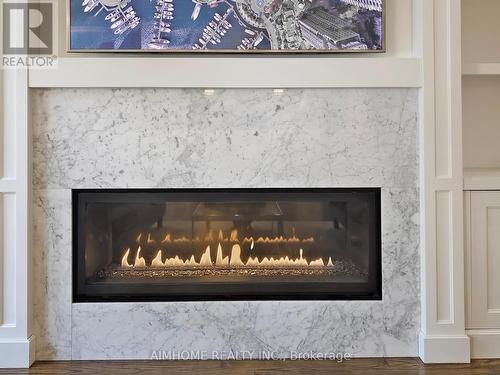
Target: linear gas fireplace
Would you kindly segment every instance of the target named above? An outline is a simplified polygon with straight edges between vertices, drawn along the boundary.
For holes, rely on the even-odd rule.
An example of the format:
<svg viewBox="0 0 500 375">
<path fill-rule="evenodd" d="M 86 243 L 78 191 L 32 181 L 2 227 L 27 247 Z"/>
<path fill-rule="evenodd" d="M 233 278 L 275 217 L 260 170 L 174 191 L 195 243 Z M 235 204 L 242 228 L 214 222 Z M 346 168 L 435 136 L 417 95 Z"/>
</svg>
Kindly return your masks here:
<svg viewBox="0 0 500 375">
<path fill-rule="evenodd" d="M 73 298 L 75 302 L 128 301 L 283 299 L 381 299 L 381 238 L 380 189 L 312 189 L 170 189 L 152 190 L 134 189 L 112 190 L 73 190 L 73 226 L 74 230 L 73 253 Z"/>
</svg>

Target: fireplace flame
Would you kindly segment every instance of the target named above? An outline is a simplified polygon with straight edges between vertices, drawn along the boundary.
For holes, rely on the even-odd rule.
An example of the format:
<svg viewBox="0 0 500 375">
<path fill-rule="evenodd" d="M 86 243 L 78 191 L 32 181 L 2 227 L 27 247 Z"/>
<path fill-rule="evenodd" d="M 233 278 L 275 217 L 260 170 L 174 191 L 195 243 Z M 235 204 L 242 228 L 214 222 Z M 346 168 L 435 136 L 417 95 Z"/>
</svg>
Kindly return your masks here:
<svg viewBox="0 0 500 375">
<path fill-rule="evenodd" d="M 139 246 L 137 251 L 135 260 L 134 265 L 134 267 L 146 267 L 146 263 L 144 258 L 140 256 L 141 247 Z"/>
<path fill-rule="evenodd" d="M 219 243 L 225 243 L 229 242 L 236 243 L 251 243 L 251 250 L 256 243 L 271 244 L 301 243 L 314 243 L 314 237 L 310 237 L 302 239 L 296 236 L 295 231 L 291 237 L 277 236 L 275 237 L 261 236 L 255 239 L 254 237 L 244 237 L 241 242 L 239 238 L 239 234 L 237 229 L 232 229 L 228 238 L 225 236 L 223 231 L 219 230 L 217 234 L 217 239 Z M 170 243 L 184 243 L 201 242 L 199 236 L 192 239 L 185 236 L 174 238 L 171 233 L 165 233 L 158 241 L 163 244 Z M 157 242 L 152 233 L 145 234 L 141 233 L 135 239 L 136 244 L 141 244 L 143 237 L 147 245 L 152 244 Z M 213 242 L 215 239 L 213 230 L 209 230 L 204 239 L 205 242 Z"/>
<path fill-rule="evenodd" d="M 241 249 L 240 245 L 236 244 L 232 246 L 232 248 L 230 260 L 230 265 L 233 266 L 243 266 L 244 264 L 241 259 Z"/>
<path fill-rule="evenodd" d="M 169 257 L 162 261 L 162 250 L 158 250 L 151 263 L 151 267 L 155 268 L 168 267 L 199 266 L 209 267 L 215 266 L 254 267 L 268 267 L 272 266 L 285 267 L 333 267 L 333 262 L 330 256 L 326 265 L 322 258 L 309 261 L 304 257 L 304 250 L 300 248 L 298 258 L 281 257 L 276 259 L 273 257 L 264 257 L 260 261 L 258 257 L 249 257 L 245 263 L 241 258 L 241 246 L 235 243 L 232 247 L 230 256 L 223 256 L 222 244 L 218 243 L 217 252 L 215 263 L 212 262 L 209 245 L 197 263 L 193 254 L 189 259 L 184 260 L 177 255 Z M 136 253 L 134 264 L 132 265 L 128 263 L 128 258 L 130 254 L 130 248 L 127 248 L 121 260 L 121 268 L 128 268 L 147 267 L 145 259 L 140 255 L 141 251 L 141 247 L 139 246 Z"/>
<path fill-rule="evenodd" d="M 191 240 L 185 236 L 184 236 L 174 239 L 174 242 L 179 243 L 186 243 L 191 242 Z"/>
<path fill-rule="evenodd" d="M 231 232 L 230 237 L 230 241 L 235 242 L 239 242 L 238 235 L 238 231 L 237 229 L 233 229 Z"/>
<path fill-rule="evenodd" d="M 207 246 L 207 247 L 200 260 L 200 261 L 199 265 L 206 266 L 211 266 L 212 264 L 212 262 L 210 252 L 210 246 Z M 193 259 L 194 259 L 193 255 L 192 258 Z"/>
<path fill-rule="evenodd" d="M 154 267 L 160 267 L 164 266 L 164 264 L 161 259 L 162 259 L 162 252 L 160 249 L 157 254 L 153 260 L 151 266 Z"/>
<path fill-rule="evenodd" d="M 125 253 L 123 257 L 122 256 L 121 264 L 122 268 L 131 268 L 132 266 L 132 265 L 128 263 L 128 257 L 130 253 L 130 248 L 128 248 Z"/>
<path fill-rule="evenodd" d="M 206 236 L 205 237 L 205 242 L 213 242 L 213 237 L 212 230 L 209 230 Z"/>
<path fill-rule="evenodd" d="M 222 248 L 220 243 L 219 243 L 217 251 L 217 255 L 215 265 L 218 266 L 225 266 L 229 264 L 229 256 L 227 256 L 223 258 L 222 253 Z"/>
</svg>

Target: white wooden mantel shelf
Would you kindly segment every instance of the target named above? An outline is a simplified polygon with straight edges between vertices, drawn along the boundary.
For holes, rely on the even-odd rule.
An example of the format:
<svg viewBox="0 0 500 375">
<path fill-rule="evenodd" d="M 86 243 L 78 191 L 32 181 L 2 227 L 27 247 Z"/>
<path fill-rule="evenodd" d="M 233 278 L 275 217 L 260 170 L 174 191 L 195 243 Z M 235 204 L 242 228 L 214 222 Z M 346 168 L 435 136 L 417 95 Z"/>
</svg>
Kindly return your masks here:
<svg viewBox="0 0 500 375">
<path fill-rule="evenodd" d="M 55 69 L 31 69 L 29 73 L 29 86 L 33 88 L 75 87 L 161 87 L 236 88 L 240 87 L 253 88 L 296 88 L 363 87 L 422 87 L 421 58 L 363 57 L 324 56 L 310 57 L 277 57 L 273 56 L 239 57 L 213 57 L 209 58 L 181 57 L 164 57 L 111 55 L 104 57 L 76 57 L 60 58 Z"/>
</svg>

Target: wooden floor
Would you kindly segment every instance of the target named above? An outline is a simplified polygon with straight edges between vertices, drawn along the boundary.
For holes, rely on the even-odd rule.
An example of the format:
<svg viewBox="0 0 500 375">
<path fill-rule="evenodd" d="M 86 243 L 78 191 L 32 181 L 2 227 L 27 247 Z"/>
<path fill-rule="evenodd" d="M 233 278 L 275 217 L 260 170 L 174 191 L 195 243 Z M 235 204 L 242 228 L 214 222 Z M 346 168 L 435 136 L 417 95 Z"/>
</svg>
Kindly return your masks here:
<svg viewBox="0 0 500 375">
<path fill-rule="evenodd" d="M 423 375 L 427 374 L 452 375 L 459 375 L 500 374 L 500 360 L 480 360 L 474 361 L 470 364 L 454 365 L 425 365 L 418 359 L 409 358 L 399 359 L 392 358 L 390 359 L 354 359 L 339 363 L 332 361 L 95 361 L 37 362 L 29 369 L 24 370 L 0 369 L 0 375 L 27 374 L 60 375 L 72 374 L 85 375 L 89 374 L 122 375 L 182 374 L 187 375 L 201 374 L 206 375 L 214 375 L 229 374 L 233 375 L 250 374 L 261 375 L 270 374 L 343 374 L 348 375 L 395 374 L 410 375 L 414 374 Z"/>
</svg>

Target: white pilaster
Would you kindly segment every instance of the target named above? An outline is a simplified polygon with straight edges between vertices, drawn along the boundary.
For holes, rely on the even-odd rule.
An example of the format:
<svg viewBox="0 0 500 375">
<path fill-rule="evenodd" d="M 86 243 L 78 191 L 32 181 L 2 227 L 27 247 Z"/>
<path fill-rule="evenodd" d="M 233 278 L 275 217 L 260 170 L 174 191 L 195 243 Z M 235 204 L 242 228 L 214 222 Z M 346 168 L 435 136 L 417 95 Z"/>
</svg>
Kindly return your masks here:
<svg viewBox="0 0 500 375">
<path fill-rule="evenodd" d="M 423 88 L 420 95 L 421 147 L 421 209 L 422 221 L 421 244 L 421 295 L 422 319 L 419 340 L 420 356 L 425 363 L 454 362 L 470 362 L 470 348 L 469 339 L 465 332 L 463 214 L 463 176 L 462 153 L 461 94 L 461 30 L 460 0 L 416 0 L 416 13 L 420 17 L 421 39 L 416 42 L 423 59 Z"/>
<path fill-rule="evenodd" d="M 30 280 L 31 257 L 29 253 L 31 225 L 30 204 L 31 188 L 30 151 L 31 145 L 30 140 L 28 110 L 28 73 L 26 69 L 0 69 L 0 368 L 28 367 L 34 362 L 34 339 L 31 335 Z M 16 25 L 17 29 L 23 25 Z"/>
</svg>

